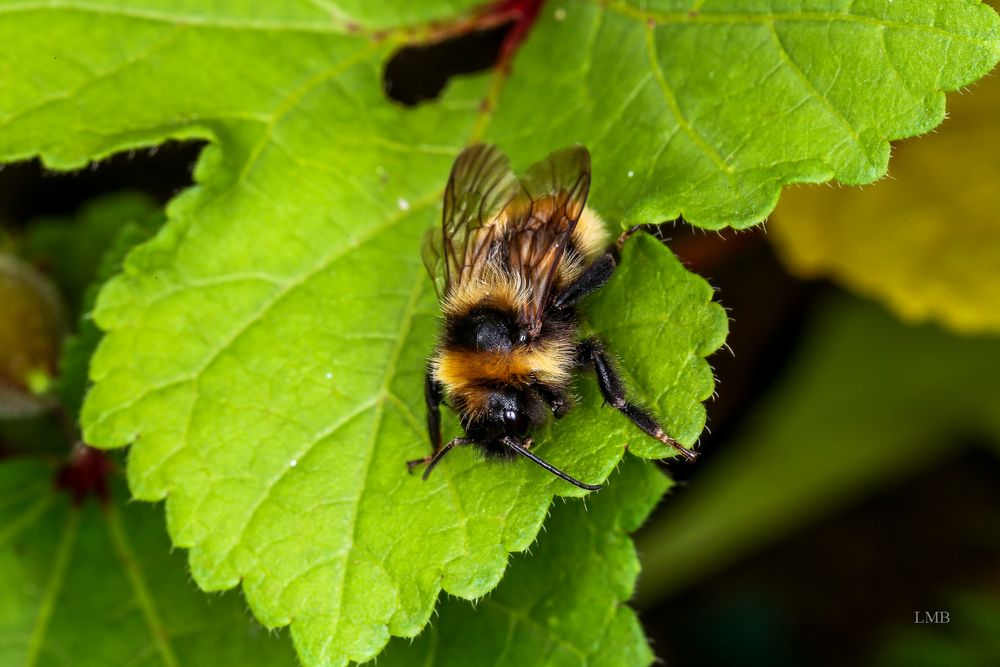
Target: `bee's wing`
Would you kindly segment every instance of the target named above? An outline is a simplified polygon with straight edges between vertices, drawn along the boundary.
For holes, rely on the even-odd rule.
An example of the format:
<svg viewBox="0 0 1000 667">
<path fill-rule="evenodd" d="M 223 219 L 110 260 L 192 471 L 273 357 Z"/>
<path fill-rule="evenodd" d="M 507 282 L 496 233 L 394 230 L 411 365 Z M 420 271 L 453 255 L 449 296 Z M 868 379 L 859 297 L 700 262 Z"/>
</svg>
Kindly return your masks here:
<svg viewBox="0 0 1000 667">
<path fill-rule="evenodd" d="M 442 224 L 441 229 L 431 229 L 425 234 L 422 254 L 425 265 L 435 283 L 439 298 L 443 298 L 452 282 L 461 279 L 463 268 L 483 259 L 475 257 L 467 257 L 472 237 L 485 225 L 499 214 L 521 190 L 521 184 L 511 170 L 508 158 L 495 146 L 479 144 L 466 148 L 456 159 L 445 191 Z M 477 241 L 472 248 L 482 250 L 491 244 Z"/>
<path fill-rule="evenodd" d="M 530 211 L 517 216 L 521 226 L 512 236 L 510 258 L 512 268 L 531 282 L 533 296 L 527 317 L 530 329 L 536 334 L 541 328 L 541 318 L 551 296 L 550 292 L 569 239 L 584 209 L 591 179 L 591 167 L 590 154 L 585 147 L 577 145 L 556 151 L 543 160 L 529 167 L 521 181 L 522 190 L 530 204 Z"/>
</svg>

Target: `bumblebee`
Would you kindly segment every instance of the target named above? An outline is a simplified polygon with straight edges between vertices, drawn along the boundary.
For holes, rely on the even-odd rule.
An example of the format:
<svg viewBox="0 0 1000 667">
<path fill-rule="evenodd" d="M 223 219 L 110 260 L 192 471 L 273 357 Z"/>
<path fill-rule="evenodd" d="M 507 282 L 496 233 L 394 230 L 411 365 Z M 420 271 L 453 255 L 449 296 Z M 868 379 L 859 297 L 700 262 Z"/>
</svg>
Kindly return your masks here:
<svg viewBox="0 0 1000 667">
<path fill-rule="evenodd" d="M 619 262 L 621 244 L 631 231 L 609 246 L 602 220 L 585 205 L 591 180 L 590 154 L 582 145 L 565 148 L 530 166 L 521 178 L 512 172 L 508 158 L 495 146 L 477 144 L 466 149 L 456 158 L 444 195 L 442 226 L 426 232 L 422 258 L 435 284 L 444 316 L 444 329 L 426 368 L 425 385 L 428 429 L 433 453 L 408 463 L 409 470 L 426 463 L 423 480 L 455 446 L 476 445 L 490 458 L 524 457 L 575 486 L 591 491 L 602 487 L 581 482 L 532 453 L 529 433 L 547 420 L 550 413 L 558 420 L 571 409 L 570 389 L 574 371 L 593 367 L 602 396 L 646 433 L 693 461 L 695 454 L 670 438 L 653 415 L 627 398 L 623 382 L 600 341 L 593 336 L 580 340 L 577 305 L 611 278 Z M 440 404 L 451 405 L 460 416 L 465 435 L 441 445 Z"/>
</svg>

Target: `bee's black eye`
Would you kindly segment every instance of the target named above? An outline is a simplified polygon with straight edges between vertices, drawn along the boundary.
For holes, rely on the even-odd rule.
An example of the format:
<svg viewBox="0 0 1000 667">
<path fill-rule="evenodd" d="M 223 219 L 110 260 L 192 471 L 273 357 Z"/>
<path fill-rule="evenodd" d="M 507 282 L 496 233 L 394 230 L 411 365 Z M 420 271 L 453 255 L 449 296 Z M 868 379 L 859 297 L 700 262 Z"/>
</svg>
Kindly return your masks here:
<svg viewBox="0 0 1000 667">
<path fill-rule="evenodd" d="M 504 412 L 505 430 L 510 434 L 523 438 L 528 432 L 529 422 L 526 414 L 521 411 L 509 410 Z"/>
</svg>

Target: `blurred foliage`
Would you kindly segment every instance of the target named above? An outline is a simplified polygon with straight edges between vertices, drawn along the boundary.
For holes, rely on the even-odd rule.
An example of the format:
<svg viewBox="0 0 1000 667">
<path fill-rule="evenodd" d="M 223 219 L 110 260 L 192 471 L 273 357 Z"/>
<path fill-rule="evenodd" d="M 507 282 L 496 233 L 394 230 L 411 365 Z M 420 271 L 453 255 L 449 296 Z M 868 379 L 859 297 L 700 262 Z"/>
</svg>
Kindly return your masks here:
<svg viewBox="0 0 1000 667">
<path fill-rule="evenodd" d="M 47 403 L 44 396 L 56 371 L 59 352 L 65 330 L 65 314 L 59 296 L 47 277 L 16 257 L 0 253 L 0 382 L 0 417 L 23 417 L 35 414 L 46 408 Z"/>
<path fill-rule="evenodd" d="M 71 295 L 79 295 L 80 305 L 76 332 L 66 340 L 60 359 L 59 374 L 54 389 L 71 418 L 76 422 L 89 382 L 89 367 L 91 358 L 102 336 L 91 315 L 100 287 L 120 271 L 127 253 L 134 247 L 150 238 L 163 222 L 165 217 L 161 209 L 151 199 L 140 193 L 125 192 L 105 196 L 88 203 L 77 218 L 75 226 L 67 222 L 42 225 L 45 234 L 57 235 L 52 230 L 53 226 L 74 231 L 66 234 L 71 241 L 74 237 L 87 238 L 79 244 L 87 250 L 68 250 L 73 245 L 64 239 L 61 243 L 54 238 L 46 243 L 57 259 L 61 248 L 65 248 L 80 263 L 73 271 L 73 280 L 65 282 L 65 289 Z M 94 238 L 102 240 L 104 245 L 97 247 Z"/>
<path fill-rule="evenodd" d="M 79 317 L 93 306 L 92 299 L 86 304 L 85 290 L 97 277 L 102 256 L 115 239 L 123 225 L 144 221 L 158 208 L 150 197 L 140 192 L 123 192 L 94 199 L 87 203 L 73 216 L 50 217 L 33 220 L 27 226 L 22 238 L 17 243 L 17 253 L 52 279 L 58 288 L 72 318 Z M 117 271 L 118 265 L 107 271 L 104 280 Z"/>
<path fill-rule="evenodd" d="M 642 534 L 639 545 L 644 561 L 642 597 L 645 602 L 683 587 L 872 489 L 942 457 L 956 454 L 948 449 L 960 434 L 1000 442 L 1000 340 L 956 338 L 934 326 L 908 327 L 872 305 L 843 299 L 832 302 L 814 318 L 784 377 L 684 496 L 670 505 L 670 511 Z"/>
<path fill-rule="evenodd" d="M 994 590 L 991 595 L 981 591 L 964 593 L 953 597 L 941 607 L 948 612 L 948 622 L 932 624 L 915 622 L 917 617 L 908 625 L 895 628 L 884 647 L 871 663 L 876 667 L 995 667 L 1000 664 L 1000 591 Z"/>
<path fill-rule="evenodd" d="M 123 483 L 113 483 L 112 502 L 103 506 L 96 496 L 76 504 L 69 494 L 53 487 L 53 468 L 24 458 L 0 463 L 0 665 L 100 667 L 119 666 L 238 665 L 250 667 L 292 667 L 298 664 L 288 641 L 264 629 L 249 618 L 239 597 L 233 593 L 209 598 L 196 588 L 187 575 L 184 554 L 173 552 L 155 507 L 128 502 Z"/>
<path fill-rule="evenodd" d="M 99 285 L 119 270 L 125 253 L 152 233 L 162 221 L 162 212 L 147 195 L 135 192 L 124 192 L 92 199 L 76 215 L 31 220 L 18 233 L 4 232 L 6 249 L 19 254 L 22 260 L 0 255 L 0 302 L 4 308 L 0 324 L 0 374 L 0 401 L 0 415 L 20 417 L 14 420 L 0 420 L 0 441 L 8 451 L 52 454 L 65 451 L 67 430 L 75 430 L 75 420 L 87 386 L 89 361 L 101 334 L 89 316 Z M 33 395 L 27 388 L 26 368 L 44 375 L 43 395 Z M 38 413 L 59 405 L 68 412 L 64 417 Z M 67 328 L 71 328 L 71 336 L 63 338 Z M 17 269 L 6 273 L 5 267 Z"/>
</svg>

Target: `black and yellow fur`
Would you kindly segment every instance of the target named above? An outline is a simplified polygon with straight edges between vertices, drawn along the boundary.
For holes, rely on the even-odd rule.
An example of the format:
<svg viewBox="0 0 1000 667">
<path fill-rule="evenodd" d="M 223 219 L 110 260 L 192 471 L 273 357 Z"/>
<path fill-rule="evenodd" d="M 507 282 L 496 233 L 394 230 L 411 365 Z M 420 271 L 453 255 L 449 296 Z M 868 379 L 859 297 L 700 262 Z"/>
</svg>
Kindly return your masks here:
<svg viewBox="0 0 1000 667">
<path fill-rule="evenodd" d="M 558 419 L 571 408 L 570 387 L 575 370 L 593 366 L 605 400 L 625 414 L 643 430 L 692 459 L 695 455 L 669 438 L 652 415 L 627 400 L 623 384 L 599 341 L 593 338 L 580 341 L 577 303 L 609 281 L 618 263 L 620 242 L 609 247 L 603 221 L 583 204 L 589 184 L 589 155 L 580 146 L 556 153 L 530 169 L 520 184 L 509 172 L 505 157 L 491 146 L 473 146 L 458 157 L 449 184 L 442 234 L 430 238 L 437 245 L 424 252 L 432 273 L 444 263 L 445 289 L 441 299 L 445 327 L 428 364 L 425 386 L 429 434 L 435 452 L 408 464 L 428 463 L 424 478 L 453 446 L 475 444 L 491 457 L 510 458 L 522 455 L 574 485 L 591 490 L 601 487 L 581 482 L 532 454 L 529 433 L 553 415 Z M 446 403 L 459 413 L 465 435 L 442 446 L 440 432 L 440 403 Z M 483 205 L 488 201 L 499 202 L 493 211 Z"/>
</svg>

